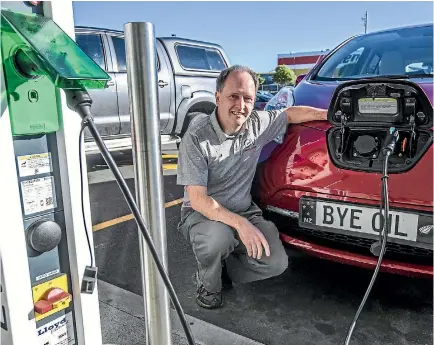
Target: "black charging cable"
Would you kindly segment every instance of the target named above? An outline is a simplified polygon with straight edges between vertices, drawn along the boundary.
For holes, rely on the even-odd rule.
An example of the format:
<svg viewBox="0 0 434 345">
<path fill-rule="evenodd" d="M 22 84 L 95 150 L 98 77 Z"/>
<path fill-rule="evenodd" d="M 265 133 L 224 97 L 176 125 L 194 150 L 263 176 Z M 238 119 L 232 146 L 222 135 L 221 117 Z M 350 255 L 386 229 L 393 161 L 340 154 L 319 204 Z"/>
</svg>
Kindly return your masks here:
<svg viewBox="0 0 434 345">
<path fill-rule="evenodd" d="M 348 331 L 347 336 L 345 341 L 345 345 L 349 345 L 352 335 L 361 312 L 369 296 L 378 274 L 386 249 L 387 238 L 389 227 L 389 206 L 388 183 L 388 162 L 390 156 L 393 152 L 400 133 L 393 127 L 389 130 L 389 134 L 386 138 L 383 150 L 382 150 L 384 157 L 381 181 L 382 179 L 382 188 L 380 208 L 381 215 L 384 204 L 384 219 L 381 223 L 381 227 L 383 231 L 381 235 L 381 242 L 377 242 L 372 245 L 371 251 L 376 252 L 381 243 L 381 248 L 379 253 L 377 263 L 372 278 L 358 309 L 355 315 L 352 323 Z"/>
<path fill-rule="evenodd" d="M 80 176 L 81 198 L 81 204 L 83 220 L 86 236 L 89 251 L 90 257 L 90 263 L 91 261 L 90 267 L 94 268 L 94 258 L 91 244 L 89 236 L 90 236 L 85 218 L 84 201 L 84 185 L 83 181 L 82 152 L 82 144 L 83 140 L 82 139 L 84 131 L 86 127 L 87 123 L 83 122 L 82 125 L 79 136 L 79 160 Z"/>
<path fill-rule="evenodd" d="M 148 246 L 155 263 L 162 279 L 167 289 L 173 304 L 178 315 L 187 338 L 189 345 L 196 345 L 184 312 L 168 275 L 165 270 L 164 266 L 159 258 L 151 237 L 150 236 L 142 216 L 128 187 L 119 169 L 110 153 L 107 149 L 94 123 L 91 113 L 91 109 L 92 100 L 86 90 L 65 90 L 67 98 L 67 105 L 81 116 L 83 122 L 89 130 L 105 161 L 112 172 L 134 216 L 140 230 Z"/>
</svg>

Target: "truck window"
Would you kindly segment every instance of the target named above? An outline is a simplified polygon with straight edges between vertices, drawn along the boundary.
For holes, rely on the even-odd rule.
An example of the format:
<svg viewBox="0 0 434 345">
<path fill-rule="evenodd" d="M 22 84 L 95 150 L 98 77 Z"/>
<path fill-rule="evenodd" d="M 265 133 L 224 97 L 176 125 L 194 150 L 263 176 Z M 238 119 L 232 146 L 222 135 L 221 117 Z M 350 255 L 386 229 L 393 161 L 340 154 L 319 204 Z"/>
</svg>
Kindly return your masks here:
<svg viewBox="0 0 434 345">
<path fill-rule="evenodd" d="M 92 34 L 76 34 L 76 42 L 83 51 L 96 63 L 103 69 L 106 70 L 105 60 L 103 47 L 101 37 L 100 35 Z"/>
<path fill-rule="evenodd" d="M 118 67 L 118 71 L 121 72 L 126 72 L 127 68 L 126 67 L 126 53 L 125 42 L 124 38 L 120 37 L 117 37 L 113 36 L 112 39 L 114 47 L 117 60 Z M 161 69 L 160 68 L 160 64 L 158 54 L 157 55 L 157 70 Z"/>
<path fill-rule="evenodd" d="M 176 50 L 178 57 L 179 62 L 184 69 L 202 70 L 215 71 L 220 71 L 227 67 L 220 53 L 217 49 L 201 47 L 178 44 L 176 46 Z"/>
</svg>

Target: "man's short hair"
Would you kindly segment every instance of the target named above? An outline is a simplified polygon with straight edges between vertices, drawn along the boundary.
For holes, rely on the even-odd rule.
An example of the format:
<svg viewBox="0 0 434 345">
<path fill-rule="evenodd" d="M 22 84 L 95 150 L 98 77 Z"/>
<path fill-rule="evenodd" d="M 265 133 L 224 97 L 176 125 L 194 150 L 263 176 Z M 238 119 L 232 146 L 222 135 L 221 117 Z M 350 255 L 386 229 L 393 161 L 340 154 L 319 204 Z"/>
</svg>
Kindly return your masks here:
<svg viewBox="0 0 434 345">
<path fill-rule="evenodd" d="M 232 66 L 221 71 L 221 72 L 216 81 L 216 91 L 221 92 L 224 87 L 225 82 L 227 78 L 231 72 L 245 72 L 249 73 L 252 77 L 255 85 L 255 91 L 257 91 L 259 86 L 259 83 L 258 78 L 254 71 L 248 67 L 240 65 L 234 65 Z"/>
</svg>

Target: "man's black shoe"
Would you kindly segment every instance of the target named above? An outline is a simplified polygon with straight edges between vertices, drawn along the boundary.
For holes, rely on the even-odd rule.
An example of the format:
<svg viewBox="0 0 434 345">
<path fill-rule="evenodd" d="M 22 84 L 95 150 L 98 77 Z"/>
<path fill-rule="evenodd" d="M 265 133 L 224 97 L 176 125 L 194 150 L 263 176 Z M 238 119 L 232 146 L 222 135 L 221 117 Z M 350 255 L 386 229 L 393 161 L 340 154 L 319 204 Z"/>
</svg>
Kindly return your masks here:
<svg viewBox="0 0 434 345">
<path fill-rule="evenodd" d="M 204 308 L 209 309 L 214 309 L 221 308 L 223 304 L 223 299 L 221 291 L 219 292 L 208 292 L 200 281 L 197 272 L 196 275 L 196 282 L 197 286 L 196 301 L 198 305 Z"/>
</svg>

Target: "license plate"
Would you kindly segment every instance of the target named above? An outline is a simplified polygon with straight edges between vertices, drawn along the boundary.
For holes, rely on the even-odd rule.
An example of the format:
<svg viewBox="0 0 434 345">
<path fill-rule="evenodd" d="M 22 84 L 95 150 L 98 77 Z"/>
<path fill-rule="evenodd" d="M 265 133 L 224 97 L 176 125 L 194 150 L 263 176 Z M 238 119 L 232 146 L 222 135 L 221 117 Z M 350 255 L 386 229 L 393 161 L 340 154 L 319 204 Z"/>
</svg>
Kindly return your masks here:
<svg viewBox="0 0 434 345">
<path fill-rule="evenodd" d="M 317 229 L 328 231 L 346 233 L 352 232 L 356 236 L 372 238 L 378 238 L 382 228 L 382 221 L 384 217 L 380 212 L 379 207 L 363 206 L 352 204 L 333 202 L 310 198 L 301 198 L 300 202 L 299 223 L 300 227 Z M 399 240 L 432 244 L 433 242 L 433 217 L 426 215 L 394 210 L 389 210 L 389 224 L 388 237 Z"/>
<path fill-rule="evenodd" d="M 376 99 L 368 98 L 361 98 L 358 103 L 359 105 L 359 112 L 362 114 L 396 114 L 398 110 L 397 104 L 397 100 L 392 98 L 374 98 Z"/>
</svg>

